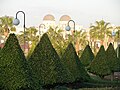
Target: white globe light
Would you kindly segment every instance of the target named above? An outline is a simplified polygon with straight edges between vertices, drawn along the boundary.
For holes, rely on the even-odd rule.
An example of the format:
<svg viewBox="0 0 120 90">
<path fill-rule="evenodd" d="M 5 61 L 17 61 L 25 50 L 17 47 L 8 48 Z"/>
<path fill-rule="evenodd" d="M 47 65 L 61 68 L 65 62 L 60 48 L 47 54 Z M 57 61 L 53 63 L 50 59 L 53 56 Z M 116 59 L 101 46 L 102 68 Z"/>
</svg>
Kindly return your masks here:
<svg viewBox="0 0 120 90">
<path fill-rule="evenodd" d="M 66 31 L 70 31 L 71 27 L 70 29 L 70 26 L 66 26 L 65 30 L 66 28 Z"/>
<path fill-rule="evenodd" d="M 116 34 L 116 32 L 114 31 L 112 31 L 112 36 L 115 36 Z"/>
<path fill-rule="evenodd" d="M 20 22 L 19 19 L 15 18 L 13 21 L 14 26 L 15 25 L 19 25 Z"/>
</svg>

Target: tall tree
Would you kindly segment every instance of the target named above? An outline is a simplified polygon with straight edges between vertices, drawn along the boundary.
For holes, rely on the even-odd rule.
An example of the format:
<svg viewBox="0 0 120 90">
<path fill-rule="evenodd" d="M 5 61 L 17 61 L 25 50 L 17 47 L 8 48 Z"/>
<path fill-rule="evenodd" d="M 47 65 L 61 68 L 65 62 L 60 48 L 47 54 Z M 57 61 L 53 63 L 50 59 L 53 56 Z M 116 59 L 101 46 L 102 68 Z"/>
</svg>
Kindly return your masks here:
<svg viewBox="0 0 120 90">
<path fill-rule="evenodd" d="M 86 48 L 85 47 L 88 43 L 87 37 L 87 33 L 86 32 L 81 30 L 79 31 L 76 30 L 75 33 L 74 37 L 75 35 L 75 48 L 78 55 L 78 51 L 84 49 L 82 48 Z"/>
<path fill-rule="evenodd" d="M 13 21 L 13 17 L 7 16 L 2 16 L 4 17 L 0 17 L 0 23 L 1 21 L 0 26 L 1 26 L 0 31 L 3 36 L 4 34 L 6 38 L 7 37 L 11 30 L 12 31 L 16 31 L 16 29 L 13 25 L 12 23 Z"/>
<path fill-rule="evenodd" d="M 104 76 L 109 75 L 111 72 L 108 66 L 107 61 L 106 53 L 104 47 L 105 46 L 101 46 L 99 51 L 98 52 L 96 56 L 89 66 L 88 67 L 88 71 L 101 77 L 102 78 L 104 78 Z"/>
<path fill-rule="evenodd" d="M 67 47 L 69 41 L 65 40 L 64 39 L 62 35 L 62 30 L 54 30 L 54 29 L 50 27 L 47 33 L 53 46 L 60 57 L 62 56 L 63 52 L 64 52 L 66 47 Z"/>
<path fill-rule="evenodd" d="M 37 79 L 34 78 L 31 72 L 28 64 L 25 58 L 23 51 L 21 49 L 17 39 L 15 35 L 16 34 L 10 34 L 5 44 L 5 45 L 2 50 L 0 56 L 0 83 L 2 87 L 6 90 L 12 90 L 25 89 L 29 89 L 36 90 L 40 89 L 40 86 L 37 80 Z"/>
<path fill-rule="evenodd" d="M 34 43 L 35 44 L 37 44 L 39 40 L 39 38 L 37 34 L 37 30 L 38 31 L 35 27 L 28 27 L 30 28 L 26 28 L 25 33 L 22 31 L 21 30 L 21 34 L 17 36 L 20 43 L 23 44 L 24 42 L 23 38 L 24 40 L 23 36 L 24 38 L 24 33 L 25 35 L 25 39 L 28 43 L 30 41 Z"/>
<path fill-rule="evenodd" d="M 109 30 L 113 28 L 112 27 L 108 25 L 111 23 L 108 23 L 103 20 L 100 21 L 96 21 L 95 24 L 96 25 L 91 25 L 90 28 L 90 37 L 92 41 L 93 39 L 94 45 L 95 47 L 96 40 L 100 40 L 102 42 L 100 42 L 102 46 L 104 44 L 106 48 L 107 42 L 104 42 L 106 39 L 107 38 L 110 36 L 111 36 L 111 31 Z"/>
</svg>

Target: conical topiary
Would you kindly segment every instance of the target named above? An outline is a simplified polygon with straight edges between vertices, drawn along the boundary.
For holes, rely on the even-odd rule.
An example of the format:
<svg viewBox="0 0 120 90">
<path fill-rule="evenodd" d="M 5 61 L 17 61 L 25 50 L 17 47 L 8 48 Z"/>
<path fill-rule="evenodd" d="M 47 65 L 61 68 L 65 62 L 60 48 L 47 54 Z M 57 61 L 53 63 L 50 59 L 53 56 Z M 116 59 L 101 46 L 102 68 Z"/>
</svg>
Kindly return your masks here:
<svg viewBox="0 0 120 90">
<path fill-rule="evenodd" d="M 119 71 L 119 58 L 118 60 L 117 55 L 112 44 L 113 43 L 110 43 L 106 51 L 107 57 L 107 65 L 109 66 L 111 73 L 112 77 L 111 78 L 112 81 L 114 77 L 112 76 L 114 76 L 114 72 L 117 71 Z"/>
<path fill-rule="evenodd" d="M 78 56 L 77 55 L 75 50 L 71 42 L 66 49 L 61 59 L 63 64 L 64 64 L 66 68 L 68 68 L 70 72 L 71 72 L 74 77 L 76 81 L 81 81 L 90 79 L 89 78 L 89 76 L 85 70 L 85 69 L 80 61 Z"/>
<path fill-rule="evenodd" d="M 30 70 L 26 60 L 23 52 L 22 49 L 21 49 L 17 39 L 15 35 L 16 34 L 10 34 L 10 35 L 7 40 L 4 47 L 3 48 L 0 55 L 0 83 L 3 89 L 4 88 L 6 90 L 12 90 L 27 89 L 37 90 L 41 88 L 39 84 L 38 84 L 36 79 L 35 82 L 33 78 L 32 77 L 32 73 L 31 75 Z"/>
<path fill-rule="evenodd" d="M 106 51 L 107 57 L 107 63 L 109 67 L 112 72 L 117 71 L 119 68 L 119 63 L 117 62 L 119 62 L 115 51 L 113 46 L 112 43 L 110 43 Z"/>
<path fill-rule="evenodd" d="M 42 36 L 40 41 L 34 50 L 31 56 L 28 60 L 29 63 L 34 73 L 39 80 L 42 80 L 42 82 L 44 85 L 56 83 L 60 83 L 69 82 L 71 80 L 71 76 L 69 76 L 67 71 L 64 67 L 60 61 L 60 59 L 58 55 L 52 45 L 49 39 L 47 34 L 46 33 L 42 35 L 44 36 Z"/>
<path fill-rule="evenodd" d="M 106 53 L 104 47 L 105 46 L 101 46 L 99 51 L 98 52 L 96 56 L 89 66 L 88 69 L 88 71 L 101 77 L 102 78 L 104 78 L 104 76 L 109 75 L 111 73 L 109 68 L 107 64 L 107 60 Z"/>
<path fill-rule="evenodd" d="M 82 64 L 86 67 L 91 63 L 94 58 L 94 55 L 89 45 L 87 45 L 84 50 L 80 58 Z"/>
</svg>

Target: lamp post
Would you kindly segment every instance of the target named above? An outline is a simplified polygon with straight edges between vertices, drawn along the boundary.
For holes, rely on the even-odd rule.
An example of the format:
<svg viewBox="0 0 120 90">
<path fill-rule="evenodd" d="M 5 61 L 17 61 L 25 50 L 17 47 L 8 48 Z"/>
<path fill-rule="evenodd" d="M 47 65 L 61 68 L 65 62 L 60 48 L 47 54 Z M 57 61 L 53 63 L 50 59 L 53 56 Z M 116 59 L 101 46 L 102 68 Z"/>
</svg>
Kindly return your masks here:
<svg viewBox="0 0 120 90">
<path fill-rule="evenodd" d="M 115 30 L 112 31 L 113 43 L 113 48 L 114 46 L 114 39 L 116 34 Z"/>
<path fill-rule="evenodd" d="M 70 31 L 71 29 L 70 25 L 69 24 L 71 22 L 73 22 L 74 25 L 73 30 L 73 34 L 72 32 L 73 38 L 74 40 L 75 38 L 75 21 L 71 20 L 69 20 L 68 23 L 68 25 L 67 25 L 65 29 L 67 30 L 65 31 Z M 76 49 L 77 55 L 78 53 L 78 45 L 75 46 L 77 46 Z M 74 41 L 74 46 L 75 44 L 75 39 Z M 77 42 L 76 44 L 78 44 Z"/>
<path fill-rule="evenodd" d="M 68 25 L 67 25 L 65 29 L 68 31 L 72 30 L 71 29 L 70 25 L 69 24 L 71 22 L 73 22 L 74 26 L 74 28 L 73 32 L 75 33 L 75 21 L 71 20 L 69 20 L 68 23 Z"/>
<path fill-rule="evenodd" d="M 71 22 L 73 22 L 74 25 L 73 30 L 73 34 L 72 32 L 73 38 L 74 39 L 75 39 L 75 35 L 74 37 L 75 31 L 75 21 L 71 20 L 69 20 L 68 23 L 68 25 L 65 27 L 66 31 L 70 31 L 71 29 L 70 25 L 69 24 Z"/>
<path fill-rule="evenodd" d="M 45 30 L 45 24 L 40 24 L 39 27 L 39 37 L 40 39 L 41 31 L 42 30 L 40 30 L 42 26 L 43 26 Z"/>
<path fill-rule="evenodd" d="M 18 13 L 20 13 L 21 12 L 24 16 L 24 22 L 23 26 L 24 30 L 24 53 L 25 51 L 25 13 L 23 11 L 19 11 L 16 13 L 16 17 L 13 21 L 13 24 L 17 26 L 18 24 L 19 26 L 20 21 L 17 17 Z"/>
</svg>

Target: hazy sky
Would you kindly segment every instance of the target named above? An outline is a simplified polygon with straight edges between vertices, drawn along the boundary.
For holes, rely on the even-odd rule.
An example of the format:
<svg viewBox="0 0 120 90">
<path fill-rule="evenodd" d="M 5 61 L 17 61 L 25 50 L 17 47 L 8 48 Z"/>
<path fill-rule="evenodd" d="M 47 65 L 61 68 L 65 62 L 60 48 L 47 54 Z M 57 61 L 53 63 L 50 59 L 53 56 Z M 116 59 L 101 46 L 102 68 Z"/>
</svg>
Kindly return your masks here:
<svg viewBox="0 0 120 90">
<path fill-rule="evenodd" d="M 116 25 L 120 25 L 120 0 L 0 0 L 0 16 L 6 16 L 4 15 L 11 16 L 15 16 L 16 12 L 20 10 L 24 11 L 26 15 L 26 26 L 38 26 L 41 22 L 42 24 L 43 17 L 48 14 L 50 14 L 54 15 L 57 24 L 61 16 L 65 14 L 65 15 L 69 15 L 72 19 L 73 20 L 78 24 L 82 25 L 85 27 L 89 27 L 90 25 L 90 23 L 94 23 L 96 20 L 100 20 L 103 19 L 107 22 L 109 22 Z M 21 24 L 22 25 L 22 18 L 23 20 L 22 14 L 19 14 L 18 18 L 20 18 Z"/>
</svg>

